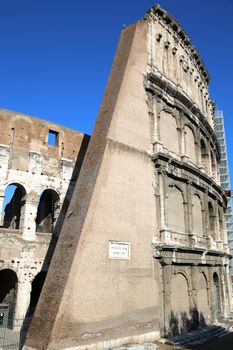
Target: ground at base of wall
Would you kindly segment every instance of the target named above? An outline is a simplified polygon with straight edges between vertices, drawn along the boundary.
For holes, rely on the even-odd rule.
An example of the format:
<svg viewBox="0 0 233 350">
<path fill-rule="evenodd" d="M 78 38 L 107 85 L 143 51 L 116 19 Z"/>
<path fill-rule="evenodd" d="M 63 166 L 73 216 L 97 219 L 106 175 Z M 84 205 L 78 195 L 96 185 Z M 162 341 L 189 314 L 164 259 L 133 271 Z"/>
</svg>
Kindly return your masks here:
<svg viewBox="0 0 233 350">
<path fill-rule="evenodd" d="M 217 339 L 216 338 L 206 343 L 201 345 L 194 348 L 196 350 L 232 350 L 233 338 L 233 333 L 229 333 L 229 334 Z M 188 347 L 174 347 L 173 345 L 161 344 L 160 344 L 158 348 L 158 350 L 172 350 L 177 349 L 188 350 L 192 348 Z"/>
<path fill-rule="evenodd" d="M 193 341 L 188 341 L 189 335 L 185 335 L 181 336 L 175 340 L 175 337 L 169 341 L 162 339 L 157 344 L 159 344 L 158 350 L 164 350 L 181 349 L 186 350 L 194 348 L 196 350 L 232 350 L 233 338 L 233 332 L 232 326 L 227 326 L 221 325 L 223 326 L 218 326 L 206 327 L 206 338 L 204 337 L 203 330 L 201 330 L 198 336 L 198 332 L 193 337 Z M 212 327 L 216 327 L 215 329 Z"/>
<path fill-rule="evenodd" d="M 159 350 L 159 346 L 153 343 L 146 343 L 144 344 L 129 344 L 127 345 L 114 348 L 111 348 L 111 350 Z"/>
</svg>

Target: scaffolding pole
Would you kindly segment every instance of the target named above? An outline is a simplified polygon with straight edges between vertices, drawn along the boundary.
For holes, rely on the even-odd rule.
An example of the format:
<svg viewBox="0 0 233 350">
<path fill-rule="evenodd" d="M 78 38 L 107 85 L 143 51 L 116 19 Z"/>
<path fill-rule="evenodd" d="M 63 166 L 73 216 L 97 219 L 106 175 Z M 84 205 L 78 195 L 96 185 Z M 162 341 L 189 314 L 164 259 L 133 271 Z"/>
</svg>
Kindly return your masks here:
<svg viewBox="0 0 233 350">
<path fill-rule="evenodd" d="M 226 143 L 226 138 L 225 134 L 224 121 L 223 111 L 216 111 L 215 116 L 215 123 L 214 127 L 217 138 L 218 139 L 220 155 L 221 159 L 220 160 L 220 180 L 221 186 L 224 191 L 230 191 L 230 180 L 228 163 Z M 230 247 L 231 255 L 233 255 L 233 220 L 232 203 L 231 196 L 228 200 L 228 204 L 227 209 L 225 214 L 229 246 Z M 233 259 L 231 259 L 230 268 L 231 266 L 231 274 L 233 277 Z"/>
</svg>

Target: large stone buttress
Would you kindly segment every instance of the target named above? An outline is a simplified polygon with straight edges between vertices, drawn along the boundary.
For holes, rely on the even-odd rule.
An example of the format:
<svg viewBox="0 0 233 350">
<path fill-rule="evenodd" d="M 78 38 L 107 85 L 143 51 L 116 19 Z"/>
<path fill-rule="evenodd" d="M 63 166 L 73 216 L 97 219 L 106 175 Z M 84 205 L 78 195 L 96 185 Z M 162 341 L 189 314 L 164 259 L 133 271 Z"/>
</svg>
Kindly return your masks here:
<svg viewBox="0 0 233 350">
<path fill-rule="evenodd" d="M 162 334 L 173 334 L 199 327 L 228 316 L 230 308 L 229 289 L 229 255 L 224 216 L 227 201 L 219 185 L 219 158 L 218 145 L 213 129 L 213 105 L 208 92 L 209 75 L 197 51 L 192 45 L 187 35 L 176 20 L 159 6 L 155 6 L 146 15 L 144 19 L 126 28 L 122 32 L 103 100 L 91 139 L 64 223 L 39 302 L 27 337 L 25 349 L 86 349 L 101 349 L 127 343 L 155 340 Z"/>
</svg>

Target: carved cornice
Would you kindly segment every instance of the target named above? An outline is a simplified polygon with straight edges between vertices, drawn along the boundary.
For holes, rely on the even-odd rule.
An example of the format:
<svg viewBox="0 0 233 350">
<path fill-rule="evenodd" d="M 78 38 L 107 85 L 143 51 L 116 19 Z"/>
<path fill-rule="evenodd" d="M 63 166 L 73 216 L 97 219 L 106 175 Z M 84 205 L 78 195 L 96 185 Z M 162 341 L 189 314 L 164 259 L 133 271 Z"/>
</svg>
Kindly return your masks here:
<svg viewBox="0 0 233 350">
<path fill-rule="evenodd" d="M 175 100 L 179 101 L 183 106 L 187 108 L 189 112 L 197 117 L 200 123 L 203 127 L 208 133 L 216 148 L 218 158 L 220 159 L 220 155 L 218 141 L 215 133 L 213 129 L 210 125 L 207 119 L 196 105 L 188 98 L 182 93 L 172 86 L 170 83 L 154 73 L 148 73 L 145 77 L 144 84 L 146 91 L 153 93 L 151 94 L 156 94 L 163 99 L 165 93 L 171 96 Z"/>
<path fill-rule="evenodd" d="M 227 265 L 232 257 L 230 254 L 221 251 L 215 250 L 208 250 L 204 248 L 192 247 L 184 246 L 186 247 L 180 247 L 173 245 L 154 243 L 152 244 L 153 250 L 153 254 L 154 258 L 159 259 L 162 264 L 180 264 L 197 265 L 220 266 Z M 204 259 L 202 258 L 204 254 Z"/>
<path fill-rule="evenodd" d="M 204 191 L 208 191 L 210 195 L 212 194 L 222 202 L 225 207 L 227 206 L 227 198 L 223 191 L 221 187 L 216 184 L 211 178 L 199 170 L 195 167 L 185 162 L 180 161 L 174 158 L 167 154 L 159 153 L 154 153 L 151 157 L 154 162 L 156 167 L 161 166 L 163 174 L 165 171 L 169 175 L 175 178 L 183 179 L 184 182 L 188 182 L 192 184 L 196 187 Z"/>
<path fill-rule="evenodd" d="M 188 35 L 178 21 L 168 12 L 162 8 L 161 8 L 159 4 L 158 4 L 148 10 L 145 16 L 145 18 L 156 18 L 162 21 L 165 25 L 169 27 L 169 30 L 173 32 L 173 35 L 177 36 L 177 38 L 183 42 L 184 46 L 188 49 L 190 53 L 190 58 L 191 56 L 196 63 L 196 64 L 201 74 L 205 80 L 207 84 L 209 84 L 210 78 L 210 76 L 203 62 L 197 49 L 192 44 L 191 40 Z"/>
</svg>

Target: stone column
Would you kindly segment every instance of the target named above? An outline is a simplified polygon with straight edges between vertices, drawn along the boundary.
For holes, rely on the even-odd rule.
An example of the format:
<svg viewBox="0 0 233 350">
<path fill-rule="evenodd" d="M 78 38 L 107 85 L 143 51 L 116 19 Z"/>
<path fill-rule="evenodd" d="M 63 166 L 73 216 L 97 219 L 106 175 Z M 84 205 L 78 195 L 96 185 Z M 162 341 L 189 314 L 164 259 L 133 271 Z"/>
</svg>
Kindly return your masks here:
<svg viewBox="0 0 233 350">
<path fill-rule="evenodd" d="M 208 221 L 208 211 L 206 205 L 207 200 L 208 202 L 208 195 L 207 197 L 206 191 L 205 191 L 202 196 L 202 212 L 203 228 L 203 237 L 207 237 L 208 235 L 207 231 Z"/>
<path fill-rule="evenodd" d="M 230 251 L 228 243 L 227 227 L 226 222 L 226 217 L 223 213 L 222 218 L 222 226 L 223 224 L 222 233 L 222 238 L 223 242 L 224 250 L 226 253 L 230 254 Z"/>
<path fill-rule="evenodd" d="M 164 313 L 163 311 L 164 318 L 161 323 L 161 329 L 163 334 L 165 335 L 169 333 L 170 329 L 170 325 L 171 307 L 171 299 L 170 301 L 171 293 L 171 279 L 173 274 L 172 271 L 172 265 L 168 264 L 170 265 L 164 265 L 163 268 L 163 307 Z"/>
<path fill-rule="evenodd" d="M 206 167 L 207 173 L 211 178 L 212 175 L 212 169 L 211 162 L 212 164 L 211 158 L 210 143 L 210 141 L 208 137 L 206 139 L 206 144 L 207 148 L 205 156 Z"/>
<path fill-rule="evenodd" d="M 193 232 L 192 223 L 192 196 L 191 187 L 190 183 L 187 183 L 186 186 L 186 201 L 184 202 L 185 212 L 185 219 L 186 231 L 189 235 L 190 234 Z"/>
<path fill-rule="evenodd" d="M 158 115 L 161 108 L 160 103 L 156 97 L 152 97 L 152 103 L 151 114 L 151 118 L 153 122 L 152 134 L 151 136 L 152 142 L 153 144 L 158 141 L 159 141 L 159 132 L 158 127 L 159 129 L 158 122 Z"/>
<path fill-rule="evenodd" d="M 2 190 L 0 190 L 0 225 L 4 224 L 3 223 L 3 217 L 2 213 L 4 198 L 5 198 L 4 193 L 4 191 Z"/>
<path fill-rule="evenodd" d="M 24 208 L 24 215 L 23 228 L 22 226 L 23 232 L 23 239 L 28 240 L 35 240 L 36 223 L 36 219 L 38 203 L 38 199 L 36 194 L 34 194 L 30 193 L 27 197 Z"/>
<path fill-rule="evenodd" d="M 180 145 L 180 153 L 183 161 L 187 162 L 188 159 L 186 153 L 186 143 L 185 132 L 185 128 L 183 124 L 182 127 L 180 129 L 181 140 Z"/>
<path fill-rule="evenodd" d="M 20 278 L 18 282 L 17 293 L 17 298 L 15 312 L 15 320 L 23 320 L 25 317 L 27 313 L 30 302 L 31 284 L 29 277 L 27 278 L 24 277 L 21 281 Z"/>
<path fill-rule="evenodd" d="M 211 320 L 212 322 L 216 322 L 217 320 L 215 308 L 215 302 L 214 289 L 213 274 L 214 272 L 212 267 L 209 267 L 209 271 L 208 269 L 209 275 L 209 280 L 210 300 L 210 304 Z"/>
<path fill-rule="evenodd" d="M 196 284 L 194 281 L 193 274 L 195 274 L 195 268 L 197 268 L 197 266 L 188 266 L 184 268 L 184 274 L 186 271 L 186 275 L 188 278 L 188 288 L 189 302 L 191 314 L 192 317 L 193 312 L 196 307 L 196 291 L 195 293 Z M 195 277 L 196 279 L 196 274 Z"/>
<path fill-rule="evenodd" d="M 218 203 L 216 203 L 216 207 L 214 207 L 215 215 L 215 238 L 218 242 L 219 241 L 221 240 L 220 227 L 219 220 L 220 222 L 218 207 Z"/>
<path fill-rule="evenodd" d="M 184 113 L 181 110 L 180 112 L 176 112 L 179 119 L 178 127 L 177 127 L 179 138 L 179 142 L 180 154 L 181 158 L 183 161 L 187 161 L 186 148 L 186 134 L 184 121 L 185 121 Z"/>
<path fill-rule="evenodd" d="M 231 275 L 230 273 L 229 264 L 224 267 L 225 269 L 225 274 L 226 287 L 226 291 L 228 298 L 228 308 L 229 306 L 228 313 L 233 312 L 233 307 L 232 292 Z"/>
<path fill-rule="evenodd" d="M 226 280 L 225 271 L 223 266 L 220 266 L 219 269 L 219 281 L 220 297 L 221 309 L 221 313 L 224 318 L 227 318 L 229 315 L 229 308 L 227 295 L 226 288 Z"/>
<path fill-rule="evenodd" d="M 197 266 L 192 266 L 191 269 L 191 273 L 192 289 L 192 302 L 191 307 L 195 308 L 196 307 L 197 309 L 197 293 L 198 285 L 197 287 L 199 272 L 199 267 Z"/>
<path fill-rule="evenodd" d="M 161 142 L 160 131 L 159 120 L 160 122 L 160 113 L 163 107 L 163 104 L 159 97 L 155 95 L 153 98 L 153 106 L 152 106 L 153 122 L 152 138 L 153 146 L 153 152 L 156 153 L 161 152 L 163 149 L 163 143 Z"/>
<path fill-rule="evenodd" d="M 161 229 L 166 229 L 167 227 L 166 215 L 165 206 L 165 181 L 164 176 L 161 172 L 159 175 L 159 182 L 160 200 L 160 211 Z"/>
<path fill-rule="evenodd" d="M 201 141 L 200 132 L 200 127 L 197 127 L 196 132 L 196 163 L 198 167 L 202 172 L 204 171 L 202 163 L 201 148 L 201 143 L 200 139 Z"/>
</svg>

